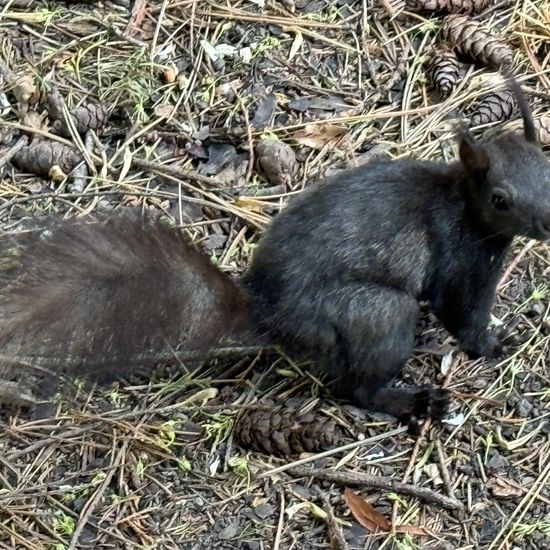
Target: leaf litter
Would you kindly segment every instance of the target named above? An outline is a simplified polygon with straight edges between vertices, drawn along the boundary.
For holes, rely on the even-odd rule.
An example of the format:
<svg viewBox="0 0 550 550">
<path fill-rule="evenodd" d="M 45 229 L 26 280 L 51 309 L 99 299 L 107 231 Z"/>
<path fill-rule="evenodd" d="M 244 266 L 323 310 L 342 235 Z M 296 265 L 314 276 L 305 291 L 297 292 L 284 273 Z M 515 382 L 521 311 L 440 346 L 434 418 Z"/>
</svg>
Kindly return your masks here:
<svg viewBox="0 0 550 550">
<path fill-rule="evenodd" d="M 243 271 L 261 231 L 287 199 L 325 174 L 378 154 L 434 159 L 453 157 L 450 124 L 457 115 L 469 121 L 485 97 L 504 90 L 493 68 L 511 63 L 521 75 L 543 144 L 550 144 L 548 2 L 492 3 L 469 1 L 354 2 L 339 0 L 131 2 L 37 2 L 0 0 L 0 222 L 6 232 L 24 230 L 39 216 L 67 217 L 111 210 L 125 204 L 159 211 L 181 226 L 230 273 Z M 235 357 L 221 355 L 197 372 L 172 359 L 160 364 L 157 372 L 105 388 L 67 387 L 41 421 L 18 416 L 1 424 L 0 544 L 10 548 L 64 547 L 237 548 L 285 547 L 328 548 L 326 509 L 313 484 L 326 495 L 349 548 L 469 548 L 545 548 L 550 510 L 548 359 L 550 352 L 549 297 L 536 291 L 550 272 L 549 246 L 519 241 L 510 252 L 509 264 L 514 266 L 499 290 L 494 314 L 513 335 L 512 355 L 501 363 L 466 359 L 433 318 L 425 315 L 419 327 L 417 349 L 404 374 L 404 382 L 447 381 L 457 396 L 447 424 L 428 430 L 418 442 L 401 433 L 314 460 L 309 475 L 285 472 L 262 478 L 258 475 L 297 458 L 275 457 L 240 445 L 233 433 L 241 414 L 267 399 L 305 401 L 327 395 L 307 367 L 283 355 L 252 350 Z M 406 483 L 413 471 L 415 486 L 455 496 L 465 507 L 450 511 L 407 493 L 396 497 L 391 488 L 365 488 L 350 507 L 346 483 L 315 478 L 316 469 L 335 467 L 345 477 L 357 472 Z M 396 422 L 328 400 L 316 405 L 344 435 L 344 444 L 390 433 Z M 515 111 L 492 101 L 474 121 L 492 128 L 518 127 Z M 429 62 L 434 46 L 459 57 L 448 57 L 438 91 Z M 65 106 L 51 113 L 46 106 L 57 88 Z M 269 505 L 263 518 L 254 513 L 256 501 Z M 258 147 L 262 137 L 274 140 L 267 152 Z M 433 439 L 439 439 L 444 456 L 434 452 Z M 83 176 L 70 173 L 78 165 L 85 168 Z M 297 460 L 316 457 L 304 453 Z"/>
</svg>

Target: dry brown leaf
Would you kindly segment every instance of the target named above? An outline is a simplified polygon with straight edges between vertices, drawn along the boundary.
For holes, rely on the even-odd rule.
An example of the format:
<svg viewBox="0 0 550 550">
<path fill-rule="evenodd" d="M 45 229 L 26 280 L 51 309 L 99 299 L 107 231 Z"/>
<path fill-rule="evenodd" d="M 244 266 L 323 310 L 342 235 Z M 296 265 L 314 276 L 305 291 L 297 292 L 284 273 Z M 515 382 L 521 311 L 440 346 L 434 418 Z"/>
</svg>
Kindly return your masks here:
<svg viewBox="0 0 550 550">
<path fill-rule="evenodd" d="M 522 490 L 515 485 L 512 481 L 500 476 L 491 478 L 487 483 L 487 488 L 491 490 L 492 494 L 497 497 L 504 498 L 521 496 L 523 494 Z"/>
<path fill-rule="evenodd" d="M 23 103 L 27 103 L 32 96 L 36 93 L 37 89 L 34 83 L 34 80 L 31 74 L 27 74 L 22 76 L 14 83 L 12 93 L 16 98 L 18 102 Z"/>
<path fill-rule="evenodd" d="M 262 213 L 266 206 L 269 206 L 263 201 L 248 197 L 241 197 L 233 201 L 233 205 L 249 212 Z"/>
<path fill-rule="evenodd" d="M 158 105 L 154 108 L 154 112 L 157 117 L 166 118 L 170 117 L 174 112 L 174 106 L 169 104 L 161 104 L 163 105 Z"/>
<path fill-rule="evenodd" d="M 34 110 L 30 110 L 20 116 L 20 122 L 24 125 L 34 129 L 43 130 L 47 131 L 49 125 L 45 122 L 44 117 Z"/>
<path fill-rule="evenodd" d="M 361 525 L 372 532 L 379 530 L 387 532 L 391 531 L 392 527 L 390 522 L 384 515 L 379 512 L 369 503 L 347 487 L 344 492 L 344 498 L 352 514 Z M 399 525 L 395 527 L 395 532 L 400 533 L 421 536 L 435 536 L 434 532 L 425 527 L 410 525 Z"/>
<path fill-rule="evenodd" d="M 303 36 L 301 32 L 300 31 L 296 31 L 295 33 L 295 37 L 291 46 L 288 58 L 289 63 L 292 59 L 293 59 L 300 49 L 303 43 Z"/>
<path fill-rule="evenodd" d="M 347 128 L 329 123 L 315 124 L 311 123 L 306 125 L 303 129 L 296 131 L 292 136 L 293 139 L 300 144 L 317 149 L 323 149 L 328 143 L 338 141 L 347 131 Z"/>
<path fill-rule="evenodd" d="M 350 510 L 357 521 L 364 527 L 369 530 L 374 532 L 378 530 L 386 531 L 387 532 L 391 530 L 391 524 L 385 516 L 379 512 L 369 503 L 347 487 L 344 492 L 344 498 Z"/>
</svg>

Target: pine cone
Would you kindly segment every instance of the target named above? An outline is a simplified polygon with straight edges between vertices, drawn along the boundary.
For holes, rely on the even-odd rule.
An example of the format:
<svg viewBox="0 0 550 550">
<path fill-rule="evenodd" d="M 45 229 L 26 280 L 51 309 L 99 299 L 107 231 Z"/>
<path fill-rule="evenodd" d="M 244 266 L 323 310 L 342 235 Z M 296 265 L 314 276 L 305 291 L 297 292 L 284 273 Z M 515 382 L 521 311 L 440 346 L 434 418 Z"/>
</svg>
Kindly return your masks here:
<svg viewBox="0 0 550 550">
<path fill-rule="evenodd" d="M 91 103 L 79 107 L 71 112 L 72 120 L 76 129 L 79 134 L 83 134 L 90 130 L 101 131 L 105 126 L 109 115 L 105 108 L 101 105 L 96 103 Z M 53 128 L 57 133 L 66 137 L 70 137 L 70 131 L 64 119 L 54 121 Z"/>
<path fill-rule="evenodd" d="M 33 141 L 30 145 L 20 150 L 13 158 L 14 162 L 20 169 L 44 176 L 48 175 L 52 166 L 58 165 L 64 173 L 70 173 L 82 159 L 81 155 L 73 149 L 59 142 L 42 139 Z"/>
<path fill-rule="evenodd" d="M 542 116 L 534 120 L 534 121 L 538 136 L 539 143 L 543 145 L 550 145 L 550 116 Z"/>
<path fill-rule="evenodd" d="M 513 51 L 510 46 L 500 39 L 491 34 L 478 22 L 465 15 L 451 15 L 446 17 L 443 26 L 443 32 L 456 51 L 460 54 L 470 58 L 474 61 L 493 66 L 496 68 L 501 67 L 507 67 L 511 65 L 513 61 Z"/>
<path fill-rule="evenodd" d="M 452 14 L 460 13 L 465 14 L 473 14 L 478 13 L 485 9 L 492 0 L 408 0 L 407 4 L 412 11 L 421 11 L 444 12 Z"/>
<path fill-rule="evenodd" d="M 102 105 L 95 103 L 89 103 L 73 110 L 70 114 L 74 126 L 79 134 L 83 134 L 90 130 L 99 131 L 103 129 L 107 122 L 109 116 L 107 111 Z M 47 106 L 50 117 L 56 119 L 52 127 L 57 133 L 66 137 L 70 136 L 69 128 L 65 121 L 63 110 L 63 99 L 59 91 L 55 89 L 48 95 Z"/>
<path fill-rule="evenodd" d="M 514 110 L 515 104 L 515 99 L 513 93 L 509 91 L 501 91 L 486 95 L 481 99 L 471 117 L 472 124 L 476 126 L 493 122 L 504 121 L 510 118 Z"/>
<path fill-rule="evenodd" d="M 429 65 L 432 81 L 439 94 L 444 97 L 448 96 L 456 85 L 459 77 L 459 65 L 456 56 L 452 51 L 440 49 L 434 49 L 430 61 Z"/>
<path fill-rule="evenodd" d="M 315 452 L 323 450 L 338 443 L 342 435 L 341 431 L 333 419 L 319 412 L 305 412 L 298 407 L 291 407 L 283 405 L 245 411 L 239 419 L 235 427 L 235 436 L 243 447 L 273 455 L 286 456 L 307 452 Z"/>
<path fill-rule="evenodd" d="M 291 182 L 296 170 L 296 157 L 292 148 L 287 144 L 281 141 L 273 139 L 260 139 L 255 147 L 258 168 L 262 171 L 269 182 L 275 185 L 283 184 L 288 186 Z"/>
</svg>

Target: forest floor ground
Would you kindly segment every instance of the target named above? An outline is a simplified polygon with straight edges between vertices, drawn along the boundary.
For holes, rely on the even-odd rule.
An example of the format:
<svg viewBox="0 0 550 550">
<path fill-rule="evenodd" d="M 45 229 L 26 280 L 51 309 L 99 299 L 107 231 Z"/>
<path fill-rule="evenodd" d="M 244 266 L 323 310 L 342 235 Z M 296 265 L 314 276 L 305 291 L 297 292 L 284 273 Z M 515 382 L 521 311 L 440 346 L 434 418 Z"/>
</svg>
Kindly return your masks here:
<svg viewBox="0 0 550 550">
<path fill-rule="evenodd" d="M 73 386 L 60 393 L 43 419 L 15 415 L 0 423 L 0 547 L 10 549 L 122 548 L 221 549 L 534 549 L 550 548 L 550 246 L 519 238 L 512 247 L 498 291 L 492 324 L 510 335 L 510 352 L 503 360 L 469 360 L 429 312 L 422 317 L 415 351 L 401 380 L 442 384 L 456 392 L 447 422 L 440 426 L 423 425 L 420 437 L 412 437 L 391 418 L 365 412 L 332 400 L 321 379 L 285 354 L 261 350 L 213 360 L 196 371 L 183 363 L 160 365 L 152 375 L 105 387 Z M 246 267 L 263 228 L 292 195 L 330 173 L 381 155 L 447 160 L 457 157 L 453 132 L 459 119 L 468 121 L 482 97 L 505 86 L 496 71 L 464 62 L 454 90 L 444 99 L 433 89 L 428 63 L 432 45 L 444 43 L 441 14 L 413 12 L 391 0 L 240 0 L 122 1 L 89 2 L 0 0 L 0 222 L 6 232 L 16 232 L 30 218 L 50 216 L 65 218 L 125 207 L 154 209 L 173 219 L 224 270 L 236 275 Z M 494 2 L 476 18 L 511 44 L 527 96 L 536 119 L 550 115 L 550 3 L 546 0 Z M 244 447 L 234 435 L 243 415 L 270 399 L 321 417 L 341 436 L 327 446 L 331 453 L 274 456 Z M 22 168 L 6 157 L 34 136 L 75 148 L 87 158 L 76 174 L 40 176 L 40 158 Z M 69 111 L 92 102 L 110 114 L 107 126 L 80 138 L 73 128 L 61 139 L 44 106 L 55 85 Z M 510 120 L 474 128 L 475 134 L 521 126 L 515 113 Z M 263 137 L 290 145 L 294 154 L 273 144 L 257 147 Z M 300 432 L 309 418 L 296 412 L 296 422 L 288 429 Z M 364 442 L 355 448 L 341 447 L 356 440 Z"/>
</svg>

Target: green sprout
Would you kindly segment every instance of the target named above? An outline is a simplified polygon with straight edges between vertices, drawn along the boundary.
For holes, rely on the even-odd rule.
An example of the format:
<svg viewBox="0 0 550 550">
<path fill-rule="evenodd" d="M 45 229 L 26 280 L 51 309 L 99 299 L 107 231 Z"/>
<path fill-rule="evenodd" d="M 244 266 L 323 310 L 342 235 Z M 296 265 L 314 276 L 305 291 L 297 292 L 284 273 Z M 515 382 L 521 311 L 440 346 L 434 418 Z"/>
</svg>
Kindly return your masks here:
<svg viewBox="0 0 550 550">
<path fill-rule="evenodd" d="M 210 416 L 211 421 L 204 426 L 208 438 L 214 439 L 213 450 L 217 448 L 219 444 L 227 440 L 231 434 L 234 422 L 233 417 L 220 413 L 216 413 Z"/>
<path fill-rule="evenodd" d="M 182 472 L 187 473 L 191 471 L 192 469 L 192 465 L 190 461 L 187 458 L 183 457 L 184 458 L 177 459 L 176 462 L 179 468 Z"/>
<path fill-rule="evenodd" d="M 56 533 L 69 536 L 73 534 L 75 527 L 75 520 L 71 517 L 62 512 L 56 512 L 56 516 L 53 527 Z"/>
</svg>

